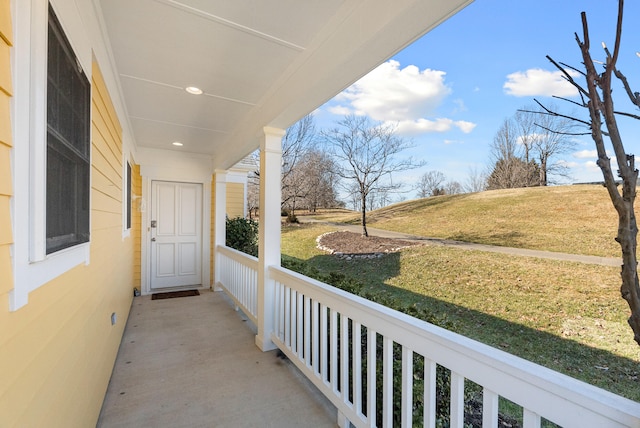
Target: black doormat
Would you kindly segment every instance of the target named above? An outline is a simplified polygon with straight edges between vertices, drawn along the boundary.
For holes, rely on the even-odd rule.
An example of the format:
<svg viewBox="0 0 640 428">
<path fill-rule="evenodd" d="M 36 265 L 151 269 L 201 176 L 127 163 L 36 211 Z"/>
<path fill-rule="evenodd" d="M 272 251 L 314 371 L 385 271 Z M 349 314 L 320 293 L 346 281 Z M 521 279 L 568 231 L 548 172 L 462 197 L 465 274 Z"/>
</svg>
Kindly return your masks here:
<svg viewBox="0 0 640 428">
<path fill-rule="evenodd" d="M 176 291 L 172 292 L 156 293 L 152 294 L 152 300 L 167 299 L 180 297 L 195 296 L 200 295 L 199 290 L 185 290 L 183 291 Z"/>
</svg>

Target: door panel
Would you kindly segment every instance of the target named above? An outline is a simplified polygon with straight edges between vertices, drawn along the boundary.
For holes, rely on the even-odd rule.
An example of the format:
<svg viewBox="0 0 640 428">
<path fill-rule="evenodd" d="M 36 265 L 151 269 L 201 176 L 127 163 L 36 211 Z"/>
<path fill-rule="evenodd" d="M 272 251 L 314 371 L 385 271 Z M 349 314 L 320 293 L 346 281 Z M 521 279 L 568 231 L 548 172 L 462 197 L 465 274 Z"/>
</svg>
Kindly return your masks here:
<svg viewBox="0 0 640 428">
<path fill-rule="evenodd" d="M 155 289 L 191 285 L 201 285 L 202 203 L 202 184 L 153 181 L 152 185 L 151 272 L 151 288 Z"/>
<path fill-rule="evenodd" d="M 195 262 L 197 250 L 195 245 L 191 243 L 180 243 L 179 246 L 180 256 L 179 258 L 181 262 L 179 265 L 180 269 L 179 275 L 191 275 L 196 274 L 196 268 L 197 266 Z"/>
</svg>

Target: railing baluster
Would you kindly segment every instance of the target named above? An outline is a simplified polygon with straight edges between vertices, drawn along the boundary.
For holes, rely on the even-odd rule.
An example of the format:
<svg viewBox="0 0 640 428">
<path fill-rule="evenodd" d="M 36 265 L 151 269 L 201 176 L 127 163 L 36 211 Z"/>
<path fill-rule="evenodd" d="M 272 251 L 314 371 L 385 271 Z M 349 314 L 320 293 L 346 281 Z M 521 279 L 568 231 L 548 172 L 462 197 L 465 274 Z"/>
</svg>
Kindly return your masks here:
<svg viewBox="0 0 640 428">
<path fill-rule="evenodd" d="M 280 282 L 276 281 L 274 288 L 274 325 L 275 335 L 282 341 L 282 330 L 281 319 L 282 315 L 281 294 L 281 290 L 282 286 Z"/>
<path fill-rule="evenodd" d="M 376 427 L 376 385 L 377 363 L 377 347 L 376 343 L 377 337 L 377 332 L 367 326 L 367 415 L 370 428 Z"/>
<path fill-rule="evenodd" d="M 291 344 L 291 288 L 286 286 L 284 288 L 284 328 L 285 332 L 284 341 L 285 345 L 290 348 Z"/>
<path fill-rule="evenodd" d="M 293 353 L 296 354 L 297 352 L 297 346 L 296 342 L 297 336 L 297 293 L 293 288 L 290 294 L 290 309 L 288 318 L 290 323 L 290 335 L 289 339 L 290 341 L 289 345 Z"/>
<path fill-rule="evenodd" d="M 310 353 L 311 343 L 311 300 L 308 296 L 304 296 L 304 339 L 303 337 L 304 345 L 304 360 L 307 367 L 311 367 L 311 357 Z"/>
<path fill-rule="evenodd" d="M 297 340 L 296 347 L 298 358 L 302 360 L 304 356 L 303 336 L 304 332 L 303 316 L 304 314 L 304 303 L 303 305 L 304 295 L 301 293 L 297 293 Z"/>
<path fill-rule="evenodd" d="M 319 340 L 321 329 L 319 315 L 319 302 L 316 300 L 312 300 L 312 316 L 313 330 L 312 337 L 313 335 L 312 346 L 312 364 L 314 373 L 319 376 L 321 372 L 321 365 L 319 359 L 320 340 Z"/>
<path fill-rule="evenodd" d="M 280 336 L 282 341 L 285 342 L 285 334 L 286 328 L 285 319 L 286 315 L 285 298 L 286 288 L 283 283 L 279 289 L 280 305 L 280 310 L 279 314 L 280 322 Z"/>
<path fill-rule="evenodd" d="M 541 416 L 527 409 L 523 409 L 523 428 L 540 428 L 541 424 Z"/>
<path fill-rule="evenodd" d="M 498 427 L 498 415 L 499 399 L 499 395 L 491 391 L 484 387 L 483 392 L 483 427 Z"/>
<path fill-rule="evenodd" d="M 463 428 L 464 424 L 464 377 L 452 371 L 451 374 L 451 387 L 450 416 L 451 428 Z"/>
<path fill-rule="evenodd" d="M 340 390 L 342 394 L 343 403 L 349 403 L 349 392 L 350 388 L 349 373 L 349 319 L 344 314 L 340 314 L 340 332 L 341 336 L 340 343 L 340 373 L 341 377 L 340 384 Z"/>
<path fill-rule="evenodd" d="M 413 351 L 406 346 L 402 346 L 402 371 L 401 380 L 402 384 L 401 399 L 401 419 L 402 427 L 412 427 L 413 401 Z"/>
<path fill-rule="evenodd" d="M 353 400 L 354 406 L 359 416 L 362 416 L 362 340 L 362 328 L 359 322 L 352 321 L 352 341 L 353 379 L 352 383 L 353 387 Z"/>
<path fill-rule="evenodd" d="M 330 372 L 331 386 L 334 393 L 338 396 L 338 327 L 337 329 L 338 321 L 337 313 L 334 309 L 330 309 L 330 354 L 331 358 L 330 363 Z"/>
<path fill-rule="evenodd" d="M 393 340 L 385 336 L 383 339 L 383 397 L 382 395 L 383 403 L 383 419 L 382 424 L 383 428 L 391 428 L 393 424 Z"/>
<path fill-rule="evenodd" d="M 425 428 L 435 428 L 436 418 L 436 374 L 437 364 L 433 361 L 425 357 L 424 358 L 424 395 L 423 424 Z"/>
<path fill-rule="evenodd" d="M 321 336 L 320 358 L 321 362 L 321 379 L 326 385 L 330 380 L 328 376 L 328 357 L 330 352 L 332 352 L 328 348 L 328 336 L 329 332 L 328 327 L 327 313 L 328 309 L 326 305 L 322 304 L 320 313 L 321 323 L 321 328 L 320 332 Z"/>
</svg>

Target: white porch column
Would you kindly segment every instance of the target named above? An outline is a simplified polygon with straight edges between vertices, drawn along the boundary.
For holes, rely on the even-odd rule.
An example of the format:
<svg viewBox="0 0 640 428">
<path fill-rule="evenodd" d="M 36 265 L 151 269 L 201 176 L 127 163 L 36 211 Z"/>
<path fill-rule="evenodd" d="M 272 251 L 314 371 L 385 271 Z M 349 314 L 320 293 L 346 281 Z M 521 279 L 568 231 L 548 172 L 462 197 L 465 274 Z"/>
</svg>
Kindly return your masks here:
<svg viewBox="0 0 640 428">
<path fill-rule="evenodd" d="M 281 194 L 281 160 L 282 156 L 281 141 L 285 131 L 280 129 L 265 127 L 263 138 L 260 145 L 260 194 L 259 217 L 259 261 L 258 284 L 258 332 L 256 336 L 256 345 L 263 351 L 275 349 L 275 345 L 271 341 L 270 337 L 274 327 L 274 282 L 269 278 L 268 271 L 269 266 L 280 266 L 281 248 L 280 244 L 281 224 L 280 212 Z"/>
<path fill-rule="evenodd" d="M 227 172 L 223 170 L 215 170 L 215 188 L 214 193 L 215 197 L 214 206 L 214 256 L 214 287 L 215 291 L 221 291 L 220 284 L 220 275 L 221 273 L 219 255 L 217 249 L 218 245 L 225 245 L 226 241 L 226 194 Z"/>
</svg>

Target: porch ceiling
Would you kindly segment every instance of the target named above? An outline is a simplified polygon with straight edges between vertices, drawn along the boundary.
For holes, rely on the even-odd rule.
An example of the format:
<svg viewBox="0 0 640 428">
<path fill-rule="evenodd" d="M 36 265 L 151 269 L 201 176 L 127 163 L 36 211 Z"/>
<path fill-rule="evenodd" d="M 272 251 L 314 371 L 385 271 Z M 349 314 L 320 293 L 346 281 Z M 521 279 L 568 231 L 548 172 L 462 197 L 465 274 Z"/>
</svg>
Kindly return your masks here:
<svg viewBox="0 0 640 428">
<path fill-rule="evenodd" d="M 264 126 L 286 128 L 420 36 L 471 2 L 472 0 L 300 0 L 95 0 L 101 10 L 111 47 L 128 117 L 128 126 L 138 148 L 155 148 L 184 151 L 212 156 L 214 168 L 227 168 L 258 147 L 260 133 Z M 199 96 L 189 95 L 184 88 L 195 85 L 205 92 Z M 185 145 L 179 149 L 170 144 L 178 140 Z"/>
</svg>

